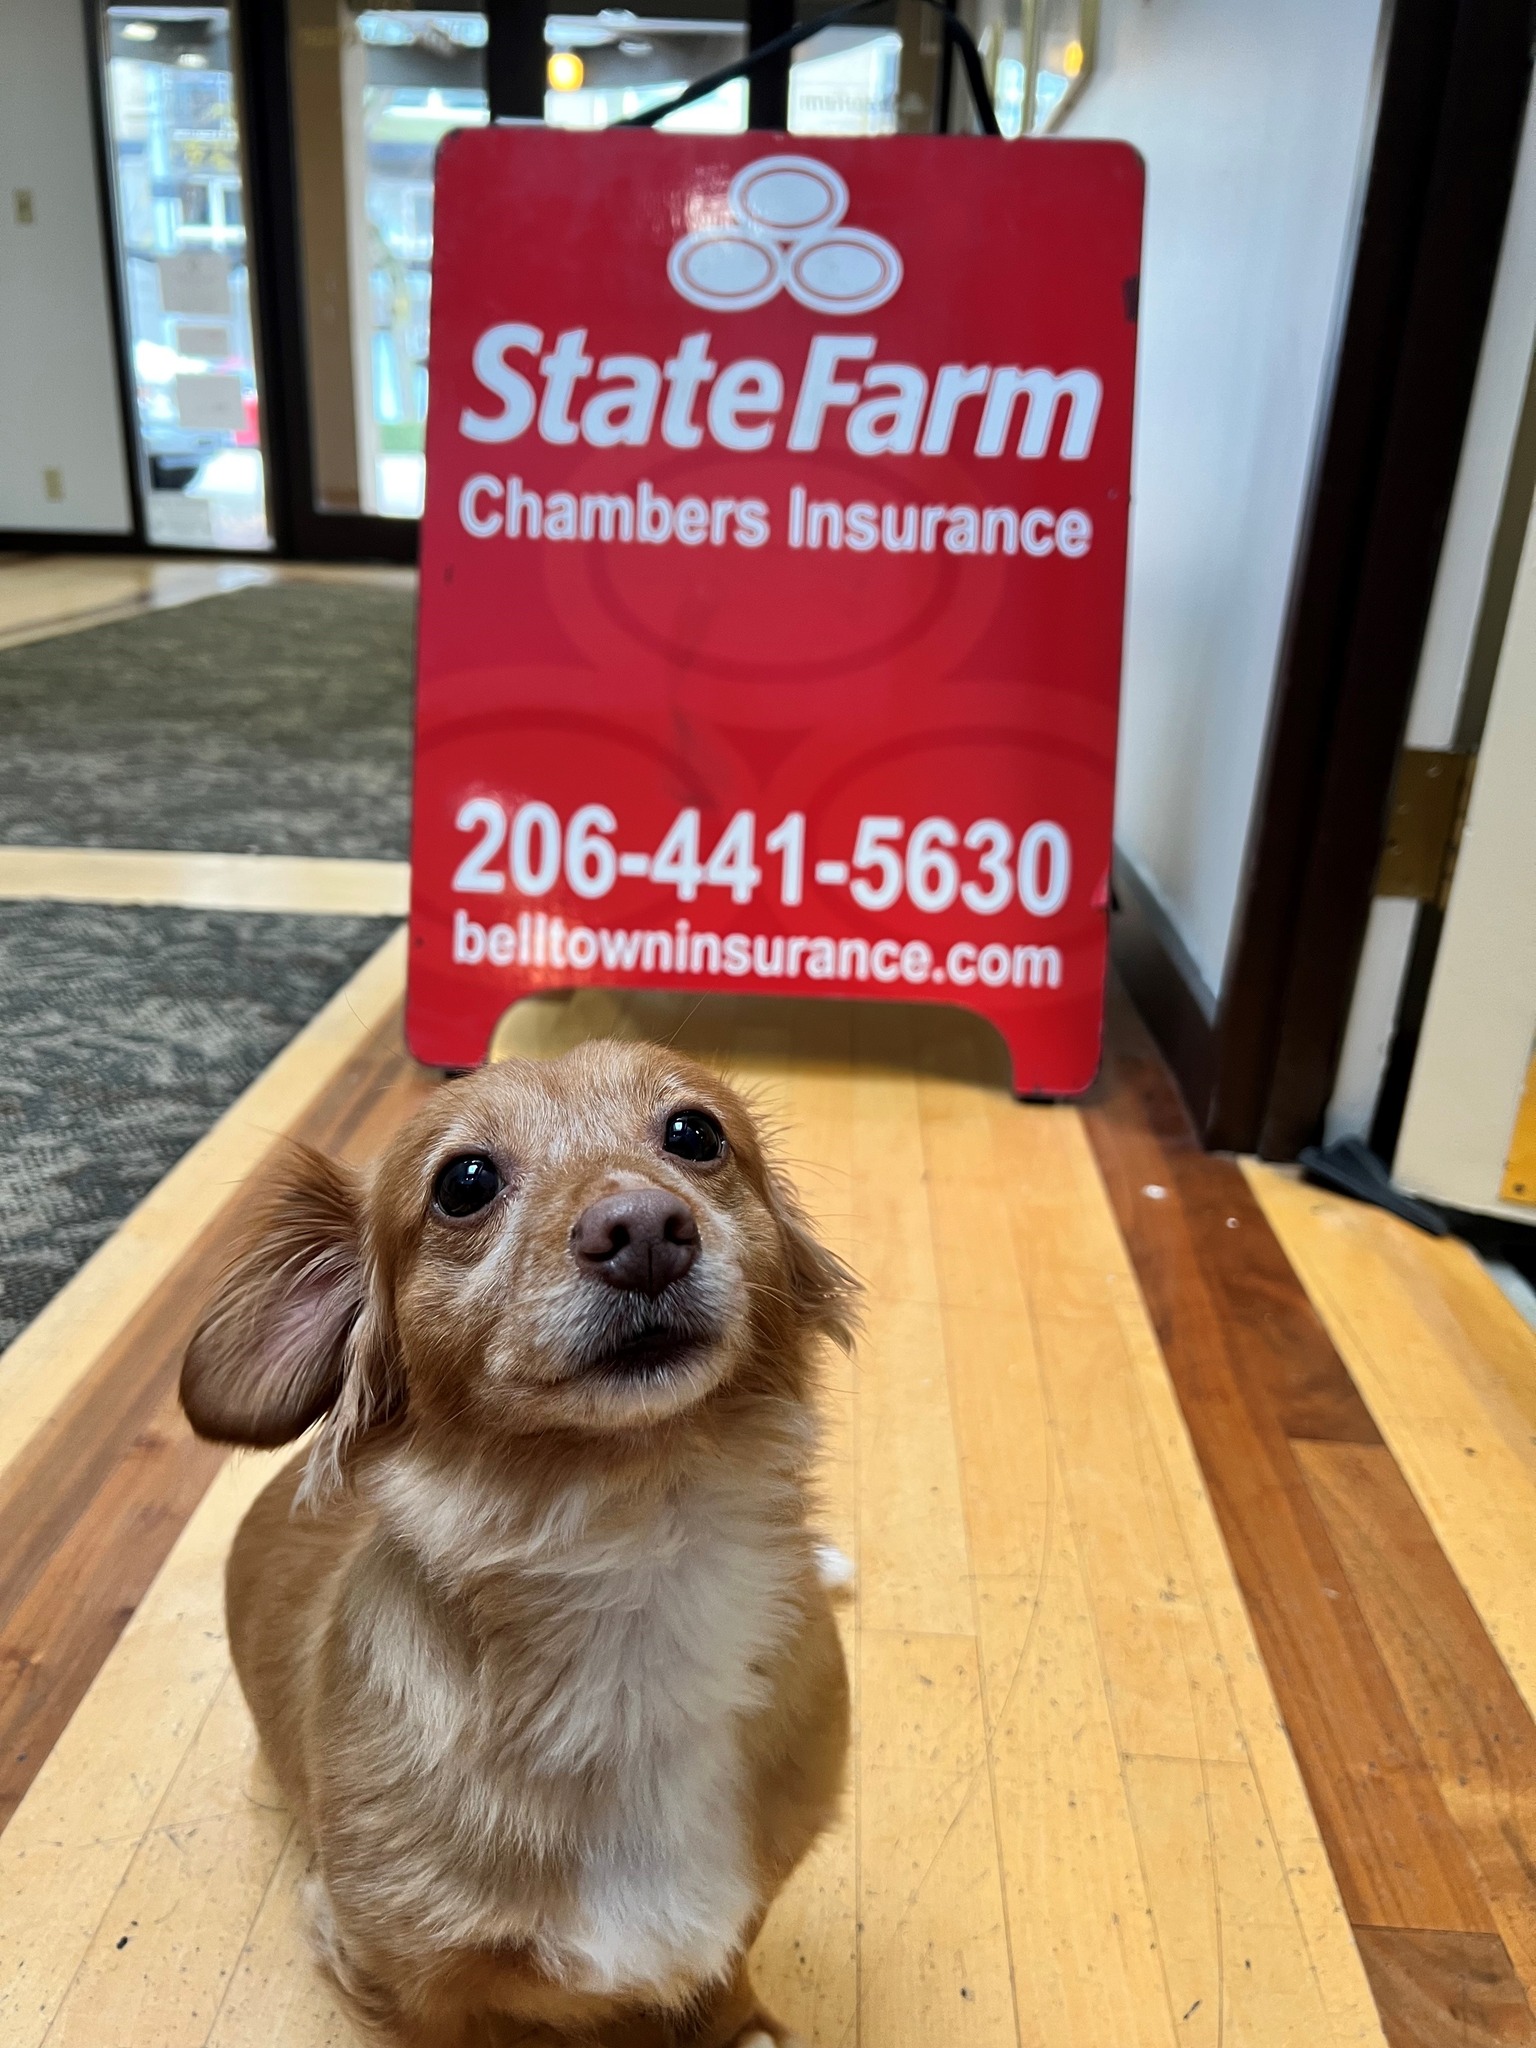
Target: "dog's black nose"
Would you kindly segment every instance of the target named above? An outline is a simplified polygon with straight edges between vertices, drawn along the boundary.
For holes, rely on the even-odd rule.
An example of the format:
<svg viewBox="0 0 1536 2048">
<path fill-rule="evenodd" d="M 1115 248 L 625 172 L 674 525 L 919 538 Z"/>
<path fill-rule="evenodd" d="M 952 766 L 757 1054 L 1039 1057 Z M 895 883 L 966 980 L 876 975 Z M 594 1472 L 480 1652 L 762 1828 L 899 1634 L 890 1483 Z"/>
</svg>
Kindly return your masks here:
<svg viewBox="0 0 1536 2048">
<path fill-rule="evenodd" d="M 698 1227 L 692 1211 L 681 1198 L 656 1186 L 609 1194 L 588 1206 L 572 1228 L 571 1247 L 580 1264 L 597 1278 L 616 1288 L 656 1297 L 670 1283 L 681 1278 L 693 1264 L 698 1248 Z"/>
</svg>

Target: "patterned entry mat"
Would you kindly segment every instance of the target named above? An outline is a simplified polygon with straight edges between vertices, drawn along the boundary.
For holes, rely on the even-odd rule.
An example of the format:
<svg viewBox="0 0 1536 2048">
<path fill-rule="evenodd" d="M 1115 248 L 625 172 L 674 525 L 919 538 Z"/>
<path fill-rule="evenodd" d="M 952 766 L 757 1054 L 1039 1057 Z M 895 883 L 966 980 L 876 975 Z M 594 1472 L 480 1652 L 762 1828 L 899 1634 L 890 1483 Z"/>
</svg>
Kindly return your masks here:
<svg viewBox="0 0 1536 2048">
<path fill-rule="evenodd" d="M 8 1343 L 180 1157 L 390 933 L 390 920 L 16 902 L 0 904 L 0 1344 Z"/>
<path fill-rule="evenodd" d="M 241 591 L 0 652 L 0 843 L 398 859 L 407 851 L 414 595 L 407 589 L 341 584 L 286 584 Z"/>
</svg>

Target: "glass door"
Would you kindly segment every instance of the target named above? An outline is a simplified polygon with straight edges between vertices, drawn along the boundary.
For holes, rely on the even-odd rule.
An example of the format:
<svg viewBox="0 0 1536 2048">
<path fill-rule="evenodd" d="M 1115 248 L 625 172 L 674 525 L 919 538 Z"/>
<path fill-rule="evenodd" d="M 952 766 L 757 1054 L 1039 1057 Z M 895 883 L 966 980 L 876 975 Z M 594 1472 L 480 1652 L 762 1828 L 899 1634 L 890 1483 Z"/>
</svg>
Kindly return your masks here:
<svg viewBox="0 0 1536 2048">
<path fill-rule="evenodd" d="M 369 10 L 355 17 L 361 57 L 358 95 L 343 111 L 348 143 L 348 201 L 353 270 L 361 304 L 354 307 L 361 403 L 357 409 L 360 508 L 387 517 L 419 517 L 424 503 L 426 415 L 435 157 L 438 145 L 454 128 L 485 125 L 489 112 L 483 78 L 486 23 L 482 14 Z"/>
<path fill-rule="evenodd" d="M 486 16 L 472 11 L 358 6 L 351 0 L 289 0 L 288 25 L 299 199 L 304 333 L 308 368 L 316 511 L 414 520 L 423 508 L 435 157 L 442 138 L 459 127 L 484 125 L 489 117 L 485 82 Z"/>
<path fill-rule="evenodd" d="M 113 217 L 134 407 L 134 434 L 148 541 L 155 546 L 264 551 L 271 546 L 246 230 L 247 210 L 230 8 L 110 5 L 103 10 L 104 96 L 114 203 Z"/>
<path fill-rule="evenodd" d="M 596 13 L 553 13 L 546 18 L 547 72 L 544 117 L 548 125 L 584 129 L 601 128 L 652 110 L 697 80 L 746 54 L 747 32 L 744 18 L 676 18 L 639 15 L 627 9 L 604 8 Z M 892 25 L 835 25 L 792 52 L 788 125 L 791 133 L 810 135 L 868 135 L 894 132 L 901 38 Z M 748 92 L 745 80 L 733 80 L 658 125 L 673 132 L 734 133 L 747 128 Z"/>
</svg>

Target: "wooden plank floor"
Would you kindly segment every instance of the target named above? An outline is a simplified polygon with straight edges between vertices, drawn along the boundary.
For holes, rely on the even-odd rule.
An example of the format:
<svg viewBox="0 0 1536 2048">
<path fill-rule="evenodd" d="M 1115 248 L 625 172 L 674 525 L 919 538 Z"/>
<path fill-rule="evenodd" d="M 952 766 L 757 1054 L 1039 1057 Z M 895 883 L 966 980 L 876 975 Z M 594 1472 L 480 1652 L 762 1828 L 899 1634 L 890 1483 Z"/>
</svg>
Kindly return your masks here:
<svg viewBox="0 0 1536 2048">
<path fill-rule="evenodd" d="M 1465 1245 L 1426 1239 L 1381 1212 L 1341 1201 L 1269 1168 L 1248 1170 L 1257 1194 L 1368 1402 L 1385 1444 L 1369 1450 L 1305 1445 L 1304 1470 L 1444 1803 L 1469 1851 L 1495 1926 L 1527 1988 L 1536 1982 L 1536 1609 L 1536 1336 L 1495 1288 Z"/>
<path fill-rule="evenodd" d="M 527 1006 L 513 1017 L 513 1043 L 546 1052 L 593 1030 L 661 1031 L 723 1056 L 784 1124 L 797 1177 L 827 1232 L 871 1284 L 870 1326 L 857 1360 L 829 1373 L 827 1525 L 858 1559 L 857 1591 L 844 1616 L 859 1709 L 849 1814 L 781 1901 L 759 1946 L 763 1984 L 810 2044 L 945 2048 L 950 2044 L 1379 2042 L 1377 2014 L 1157 1343 L 1078 1112 L 1011 1103 L 985 1032 L 963 1020 L 827 1006 L 673 1005 L 584 999 Z M 225 1465 L 0 1839 L 3 2038 L 21 2044 L 315 2044 L 343 2038 L 303 1953 L 293 1904 L 304 1849 L 253 1767 L 251 1735 L 219 1638 L 217 1576 L 230 1531 L 264 1471 L 254 1458 Z M 410 1089 L 371 1088 L 367 1136 L 377 1140 Z M 198 1287 L 190 1283 L 162 1327 L 168 1349 Z"/>
<path fill-rule="evenodd" d="M 24 555 L 0 556 L 0 648 L 17 645 L 230 591 L 270 581 L 274 570 L 266 564 L 138 555 Z"/>
<path fill-rule="evenodd" d="M 285 581 L 362 581 L 399 587 L 414 581 L 414 571 L 380 567 L 318 566 L 168 555 L 159 557 L 127 553 L 80 555 L 14 555 L 0 557 L 0 649 L 245 588 Z"/>
<path fill-rule="evenodd" d="M 171 905 L 208 909 L 405 918 L 409 908 L 409 865 L 399 861 L 151 850 L 0 846 L 0 899 L 132 905 Z"/>
<path fill-rule="evenodd" d="M 1483 1346 L 1486 1371 L 1515 1344 L 1513 1312 L 1464 1247 L 1446 1248 L 1353 1204 L 1330 1208 L 1362 1246 L 1392 1230 L 1396 1272 L 1336 1249 L 1329 1276 L 1342 1313 L 1324 1325 L 1286 1256 L 1300 1233 L 1278 1239 L 1238 1164 L 1200 1151 L 1167 1072 L 1133 1014 L 1116 1009 L 1105 1076 L 1085 1119 L 1143 1287 L 1346 1906 L 1393 2048 L 1448 2048 L 1451 2043 L 1535 2042 L 1532 1874 L 1536 1869 L 1536 1726 L 1489 1633 L 1501 1610 L 1470 1600 L 1382 1433 L 1404 1354 L 1389 1339 L 1376 1349 L 1374 1378 L 1357 1382 L 1365 1352 L 1342 1340 L 1349 1310 L 1384 1338 L 1433 1293 L 1436 1261 L 1455 1268 L 1467 1321 L 1456 1357 L 1449 1320 L 1419 1329 L 1421 1384 L 1450 1379 Z M 1288 1218 L 1316 1202 L 1315 1192 L 1267 1174 L 1260 1179 L 1271 1214 L 1289 1189 Z M 1519 1534 L 1527 1587 L 1536 1573 L 1536 1517 Z M 1526 1390 L 1536 1400 L 1536 1359 L 1528 1359 Z"/>
<path fill-rule="evenodd" d="M 1249 1168 L 1253 1188 L 1361 1390 L 1371 1413 L 1463 1583 L 1468 1587 L 1527 1705 L 1536 1713 L 1536 1410 L 1536 1334 L 1488 1279 L 1472 1251 L 1454 1239 L 1430 1240 L 1381 1212 L 1333 1197 L 1268 1167 Z"/>
<path fill-rule="evenodd" d="M 989 1034 L 950 1013 L 588 996 L 521 1006 L 499 1049 L 539 1056 L 596 1030 L 676 1037 L 732 1068 L 779 1121 L 806 1200 L 872 1289 L 868 1331 L 855 1361 L 828 1361 L 825 1525 L 860 1567 L 842 1618 L 859 1711 L 848 1813 L 775 1909 L 755 1959 L 764 1989 L 812 2048 L 1158 2048 L 1390 2042 L 1393 2048 L 1536 2048 L 1536 1621 L 1536 1344 L 1470 1256 L 1267 1171 L 1204 1155 L 1134 1014 L 1114 1009 L 1104 1080 L 1080 1109 L 1013 1105 Z M 227 1459 L 192 1440 L 173 1404 L 175 1366 L 267 1145 L 286 1130 L 357 1159 L 374 1152 L 433 1083 L 405 1058 L 383 956 L 345 1028 L 318 1019 L 0 1363 L 0 2042 L 90 2048 L 343 2048 L 352 2038 L 306 1961 L 294 1902 L 307 1851 L 263 1772 L 224 1650 L 218 1579 L 232 1529 L 275 1460 Z M 218 589 L 220 565 L 0 564 L 0 643 Z M 268 869 L 195 887 L 294 888 Z M 114 887 L 176 891 L 176 877 L 133 873 Z M 325 891 L 377 885 L 338 874 Z"/>
</svg>

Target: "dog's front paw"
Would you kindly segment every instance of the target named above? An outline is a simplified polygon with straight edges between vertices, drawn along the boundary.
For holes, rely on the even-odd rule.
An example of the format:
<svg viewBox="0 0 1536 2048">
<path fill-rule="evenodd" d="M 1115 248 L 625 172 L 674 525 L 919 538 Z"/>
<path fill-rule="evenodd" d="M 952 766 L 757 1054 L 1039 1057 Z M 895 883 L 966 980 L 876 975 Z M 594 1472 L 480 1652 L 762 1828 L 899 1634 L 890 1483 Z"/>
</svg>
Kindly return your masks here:
<svg viewBox="0 0 1536 2048">
<path fill-rule="evenodd" d="M 759 2018 L 755 2018 L 744 2031 L 736 2036 L 730 2048 L 803 2048 L 797 2038 L 786 2033 L 773 2031 Z"/>
</svg>

